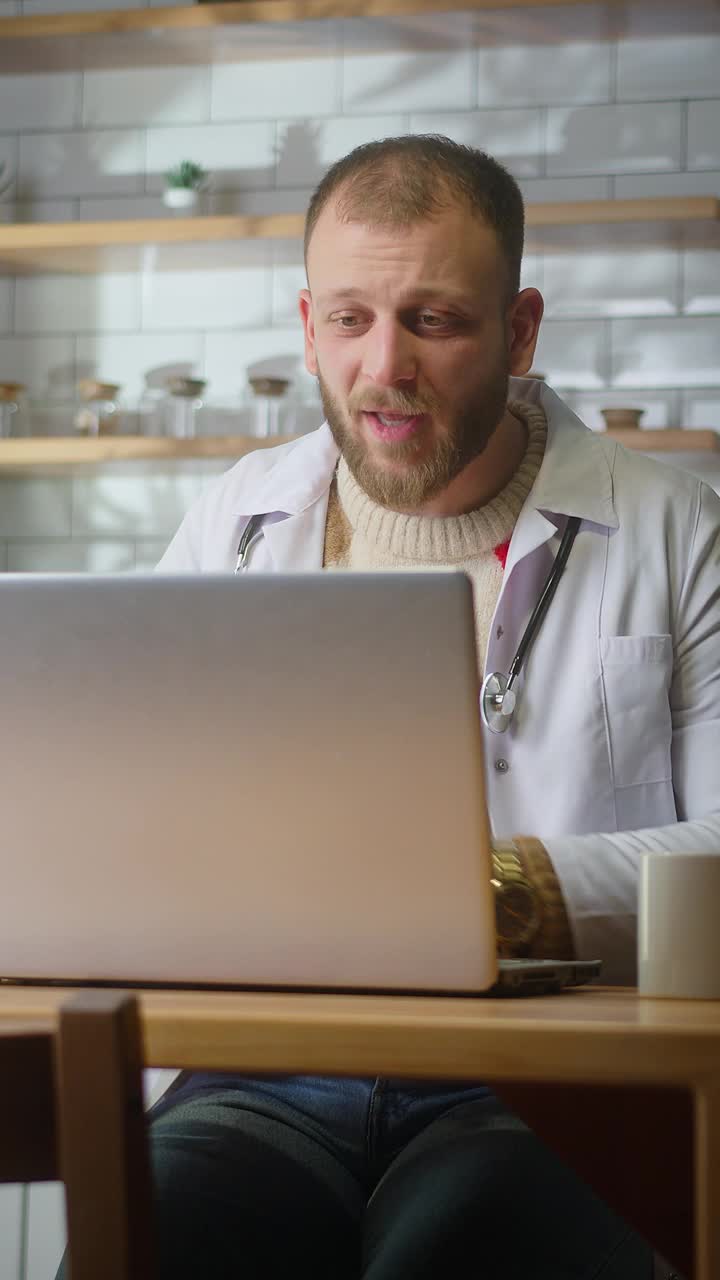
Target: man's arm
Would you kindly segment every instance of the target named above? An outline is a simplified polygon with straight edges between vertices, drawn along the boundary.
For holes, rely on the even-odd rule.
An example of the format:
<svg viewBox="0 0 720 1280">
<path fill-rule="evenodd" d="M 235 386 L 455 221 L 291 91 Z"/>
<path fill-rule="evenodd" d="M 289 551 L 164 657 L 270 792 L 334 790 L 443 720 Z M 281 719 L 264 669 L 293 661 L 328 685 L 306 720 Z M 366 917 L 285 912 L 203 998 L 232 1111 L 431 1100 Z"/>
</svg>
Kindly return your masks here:
<svg viewBox="0 0 720 1280">
<path fill-rule="evenodd" d="M 672 754 L 673 784 L 679 821 L 675 824 L 626 832 L 556 837 L 544 841 L 516 840 L 528 876 L 542 900 L 549 893 L 549 908 L 543 912 L 543 925 L 534 944 L 543 956 L 563 935 L 563 912 L 568 926 L 572 952 L 578 958 L 601 958 L 604 962 L 603 979 L 615 983 L 635 982 L 636 957 L 637 878 L 641 859 L 648 852 L 720 853 L 720 524 L 717 494 L 701 484 L 694 528 L 688 528 L 688 558 L 674 618 L 674 665 L 670 696 L 673 727 Z M 546 918 L 550 934 L 543 936 Z"/>
</svg>

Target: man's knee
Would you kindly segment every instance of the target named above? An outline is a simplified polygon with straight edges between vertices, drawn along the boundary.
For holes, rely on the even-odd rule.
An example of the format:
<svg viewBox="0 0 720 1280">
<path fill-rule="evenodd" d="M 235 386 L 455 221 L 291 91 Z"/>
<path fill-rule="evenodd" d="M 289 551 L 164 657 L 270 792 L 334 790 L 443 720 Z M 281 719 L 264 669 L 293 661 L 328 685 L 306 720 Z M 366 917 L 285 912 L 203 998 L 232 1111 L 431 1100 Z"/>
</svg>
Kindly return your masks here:
<svg viewBox="0 0 720 1280">
<path fill-rule="evenodd" d="M 224 1103 L 219 1097 L 186 1102 L 165 1113 L 151 1128 L 151 1148 L 161 1277 L 174 1280 L 203 1276 L 203 1280 L 225 1279 L 227 1275 L 285 1277 L 304 1267 L 309 1274 L 339 1278 L 353 1273 L 347 1262 L 359 1254 L 359 1224 L 363 1203 L 362 1191 L 333 1156 L 307 1135 L 272 1117 Z"/>
</svg>

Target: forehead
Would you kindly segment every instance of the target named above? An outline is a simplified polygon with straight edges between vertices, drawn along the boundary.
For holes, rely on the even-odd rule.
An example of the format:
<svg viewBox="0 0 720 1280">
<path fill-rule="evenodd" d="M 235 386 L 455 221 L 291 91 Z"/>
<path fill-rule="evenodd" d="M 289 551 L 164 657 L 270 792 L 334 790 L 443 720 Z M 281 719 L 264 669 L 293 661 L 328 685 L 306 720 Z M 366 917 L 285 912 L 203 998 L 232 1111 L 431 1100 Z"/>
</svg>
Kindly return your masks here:
<svg viewBox="0 0 720 1280">
<path fill-rule="evenodd" d="M 432 217 L 401 226 L 384 223 L 375 225 L 339 217 L 335 202 L 330 201 L 321 212 L 312 234 L 307 255 L 308 282 L 312 291 L 384 284 L 401 288 L 423 283 L 473 292 L 477 288 L 502 287 L 504 264 L 498 239 L 493 229 L 463 205 L 452 204 Z"/>
</svg>

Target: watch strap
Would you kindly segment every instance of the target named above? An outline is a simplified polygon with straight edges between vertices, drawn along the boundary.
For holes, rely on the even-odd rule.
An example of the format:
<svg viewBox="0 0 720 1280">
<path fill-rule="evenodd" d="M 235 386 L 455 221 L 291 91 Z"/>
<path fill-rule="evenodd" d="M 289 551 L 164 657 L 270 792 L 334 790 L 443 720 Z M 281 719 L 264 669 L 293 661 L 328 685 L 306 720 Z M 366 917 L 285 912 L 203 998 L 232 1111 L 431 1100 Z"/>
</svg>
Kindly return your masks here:
<svg viewBox="0 0 720 1280">
<path fill-rule="evenodd" d="M 518 835 L 512 841 L 528 879 L 532 884 L 541 904 L 541 926 L 531 941 L 527 953 L 533 959 L 575 959 L 575 946 L 569 917 L 561 886 L 550 857 L 542 842 L 534 837 Z"/>
<path fill-rule="evenodd" d="M 493 878 L 496 888 L 496 911 L 503 894 L 515 886 L 523 890 L 528 904 L 525 927 L 520 926 L 513 938 L 504 936 L 499 917 L 497 939 L 499 955 L 506 957 L 524 957 L 529 955 L 532 941 L 541 927 L 543 905 L 535 886 L 528 875 L 519 850 L 512 840 L 492 841 L 491 855 Z"/>
</svg>

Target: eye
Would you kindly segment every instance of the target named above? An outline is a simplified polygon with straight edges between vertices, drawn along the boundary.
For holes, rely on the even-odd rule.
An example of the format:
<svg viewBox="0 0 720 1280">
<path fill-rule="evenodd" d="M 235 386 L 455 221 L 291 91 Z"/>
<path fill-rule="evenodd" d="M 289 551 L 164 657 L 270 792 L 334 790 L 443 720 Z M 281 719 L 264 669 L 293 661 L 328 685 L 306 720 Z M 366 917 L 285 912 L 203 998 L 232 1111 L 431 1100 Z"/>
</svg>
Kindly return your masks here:
<svg viewBox="0 0 720 1280">
<path fill-rule="evenodd" d="M 361 323 L 360 318 L 356 313 L 344 313 L 337 315 L 331 317 L 331 323 L 341 329 L 348 331 L 353 329 Z"/>
</svg>

